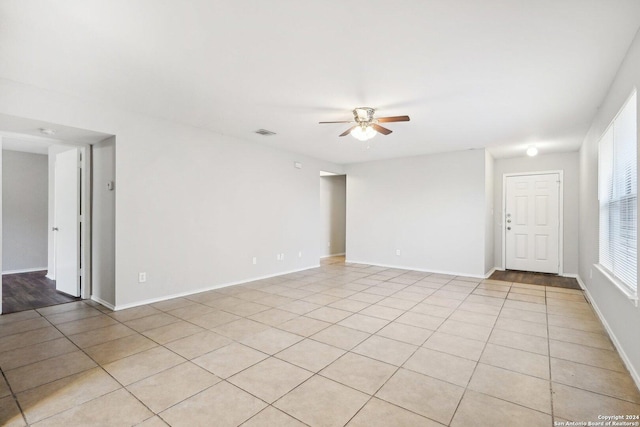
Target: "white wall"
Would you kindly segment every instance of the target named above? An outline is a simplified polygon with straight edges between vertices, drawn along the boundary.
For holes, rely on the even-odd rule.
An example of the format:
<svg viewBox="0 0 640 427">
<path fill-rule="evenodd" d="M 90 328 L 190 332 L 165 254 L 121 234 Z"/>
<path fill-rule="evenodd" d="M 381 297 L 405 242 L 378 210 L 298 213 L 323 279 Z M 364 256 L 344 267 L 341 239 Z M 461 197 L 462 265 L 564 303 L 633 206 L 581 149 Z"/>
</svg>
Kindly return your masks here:
<svg viewBox="0 0 640 427">
<path fill-rule="evenodd" d="M 578 234 L 579 214 L 579 161 L 577 152 L 565 153 L 541 155 L 533 157 L 521 157 L 495 160 L 494 199 L 494 238 L 495 246 L 494 257 L 495 263 L 498 268 L 504 268 L 503 261 L 503 221 L 504 217 L 503 208 L 503 175 L 507 173 L 519 173 L 564 170 L 563 203 L 564 214 L 563 219 L 563 274 L 574 275 L 578 274 L 578 264 L 579 242 Z"/>
<path fill-rule="evenodd" d="M 613 338 L 631 370 L 636 382 L 640 385 L 640 314 L 640 309 L 636 307 L 604 276 L 593 265 L 598 262 L 598 250 L 599 206 L 597 198 L 598 178 L 598 141 L 606 128 L 635 88 L 640 88 L 640 33 L 635 39 L 593 121 L 579 154 L 580 176 L 580 222 L 579 226 L 580 238 L 579 275 L 586 287 L 592 301 L 602 315 L 612 334 Z"/>
<path fill-rule="evenodd" d="M 117 187 L 115 180 L 115 136 L 93 146 L 92 155 L 92 240 L 100 243 L 92 246 L 92 286 L 91 293 L 93 299 L 114 307 L 116 303 L 115 274 L 115 254 L 116 250 L 115 243 L 115 203 Z M 112 191 L 106 185 L 110 182 L 115 183 Z"/>
<path fill-rule="evenodd" d="M 320 254 L 320 200 L 318 180 L 320 170 L 342 171 L 339 166 L 295 154 L 245 142 L 208 131 L 84 101 L 79 99 L 2 79 L 0 83 L 0 113 L 117 135 L 118 147 L 116 154 L 116 175 L 118 179 L 116 196 L 116 306 L 122 307 L 216 286 L 318 265 Z M 148 280 L 143 285 L 137 282 L 139 272 L 147 272 Z M 276 261 L 276 253 L 285 253 L 284 261 Z M 294 168 L 294 161 L 303 162 L 303 169 Z M 253 256 L 258 257 L 258 265 L 252 265 Z"/>
<path fill-rule="evenodd" d="M 41 270 L 45 270 L 47 265 L 47 232 L 48 168 L 46 155 L 14 151 L 3 150 L 2 187 L 3 209 L 2 221 L 3 272 L 15 272 Z"/>
<path fill-rule="evenodd" d="M 2 212 L 3 211 L 2 206 L 2 197 L 0 197 L 0 241 L 3 241 L 3 234 L 1 225 L 3 221 Z M 0 178 L 2 175 L 2 151 L 3 153 L 2 146 L 2 136 L 0 136 Z M 0 272 L 3 268 L 2 258 L 3 258 L 2 244 L 0 244 Z M 0 284 L 0 313 L 2 313 L 2 287 Z"/>
<path fill-rule="evenodd" d="M 321 256 L 345 254 L 346 210 L 346 176 L 342 175 L 340 176 L 320 176 L 320 183 L 321 230 Z"/>
<path fill-rule="evenodd" d="M 349 165 L 347 169 L 347 258 L 351 261 L 465 275 L 485 276 L 485 150 L 473 150 Z M 395 255 L 399 248 L 401 255 Z"/>
<path fill-rule="evenodd" d="M 492 272 L 496 264 L 494 257 L 494 223 L 495 219 L 494 198 L 494 182 L 495 178 L 494 173 L 494 159 L 488 151 L 485 151 L 485 229 L 484 236 L 485 240 L 484 253 L 485 256 L 484 271 L 487 276 Z"/>
</svg>

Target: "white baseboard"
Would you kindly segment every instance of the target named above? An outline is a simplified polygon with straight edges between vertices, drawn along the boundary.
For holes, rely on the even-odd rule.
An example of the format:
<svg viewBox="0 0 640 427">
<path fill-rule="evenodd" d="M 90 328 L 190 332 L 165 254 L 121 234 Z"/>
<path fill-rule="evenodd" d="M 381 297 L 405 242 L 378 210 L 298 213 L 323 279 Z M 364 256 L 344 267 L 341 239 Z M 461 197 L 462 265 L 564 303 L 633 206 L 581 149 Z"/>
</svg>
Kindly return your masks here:
<svg viewBox="0 0 640 427">
<path fill-rule="evenodd" d="M 498 268 L 494 267 L 488 272 L 484 274 L 486 275 L 484 277 L 485 279 L 490 277 L 497 269 Z"/>
<path fill-rule="evenodd" d="M 37 268 L 30 268 L 26 269 L 12 270 L 4 271 L 3 270 L 2 275 L 7 275 L 25 273 L 40 271 L 46 271 L 48 267 L 39 267 Z"/>
<path fill-rule="evenodd" d="M 584 283 L 578 275 L 576 275 L 575 278 L 576 278 L 578 283 L 582 290 L 586 292 L 587 296 L 590 297 L 590 294 L 589 294 L 587 289 Z M 590 301 L 592 300 L 589 297 Z"/>
<path fill-rule="evenodd" d="M 326 255 L 320 257 L 321 259 L 326 258 L 337 256 L 344 256 L 345 254 L 345 252 L 341 252 L 343 253 L 338 253 Z"/>
<path fill-rule="evenodd" d="M 578 275 L 575 276 L 579 284 L 600 320 L 604 326 L 610 338 L 631 375 L 637 387 L 640 389 L 640 375 L 625 352 L 618 339 L 606 320 L 606 319 L 598 307 L 584 283 Z"/>
<path fill-rule="evenodd" d="M 469 277 L 485 279 L 484 274 L 476 274 L 456 272 L 451 271 L 437 270 L 427 270 L 410 266 L 389 265 L 370 262 L 346 259 L 345 261 L 346 263 L 359 264 L 369 265 L 379 267 L 391 268 L 398 269 L 414 271 L 433 273 L 438 274 L 442 274 L 456 276 L 462 276 Z"/>
<path fill-rule="evenodd" d="M 110 309 L 115 311 L 115 309 L 114 305 L 106 301 L 105 301 L 98 297 L 94 295 L 92 295 L 91 298 L 91 300 L 96 302 Z"/>
<path fill-rule="evenodd" d="M 273 274 L 246 279 L 207 287 L 169 295 L 145 300 L 133 303 L 123 304 L 117 305 L 111 309 L 115 311 L 122 310 L 135 307 L 159 302 L 175 298 L 183 297 L 199 293 L 223 288 L 227 287 L 275 277 L 311 269 L 320 267 L 320 264 L 315 265 L 293 270 L 281 272 Z M 95 301 L 102 304 L 99 300 Z"/>
</svg>

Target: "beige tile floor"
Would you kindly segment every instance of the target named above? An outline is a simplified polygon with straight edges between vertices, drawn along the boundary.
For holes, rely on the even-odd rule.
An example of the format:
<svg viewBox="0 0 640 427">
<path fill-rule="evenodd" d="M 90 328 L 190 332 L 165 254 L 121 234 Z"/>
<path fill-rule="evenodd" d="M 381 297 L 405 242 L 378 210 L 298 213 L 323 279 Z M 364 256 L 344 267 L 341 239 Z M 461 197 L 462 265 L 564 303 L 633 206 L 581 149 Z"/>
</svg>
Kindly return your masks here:
<svg viewBox="0 0 640 427">
<path fill-rule="evenodd" d="M 640 394 L 592 309 L 580 291 L 359 265 L 347 265 L 331 258 L 318 268 L 112 313 L 93 302 L 77 302 L 0 317 L 0 424 L 11 426 L 130 426 L 306 426 L 550 426 L 563 421 L 597 421 L 598 415 L 640 415 Z"/>
</svg>

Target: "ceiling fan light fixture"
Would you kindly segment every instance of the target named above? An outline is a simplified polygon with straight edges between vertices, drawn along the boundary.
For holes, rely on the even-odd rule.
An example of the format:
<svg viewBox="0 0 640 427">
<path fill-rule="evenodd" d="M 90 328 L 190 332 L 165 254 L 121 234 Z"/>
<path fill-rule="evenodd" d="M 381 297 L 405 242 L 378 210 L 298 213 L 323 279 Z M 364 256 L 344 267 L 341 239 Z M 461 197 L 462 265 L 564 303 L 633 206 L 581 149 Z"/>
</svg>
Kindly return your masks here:
<svg viewBox="0 0 640 427">
<path fill-rule="evenodd" d="M 408 115 L 401 116 L 381 117 L 375 118 L 374 116 L 376 109 L 368 107 L 358 107 L 352 111 L 354 119 L 350 121 L 330 121 L 318 122 L 321 124 L 346 123 L 356 123 L 338 136 L 343 137 L 350 134 L 355 138 L 361 141 L 366 141 L 372 139 L 378 133 L 386 136 L 392 133 L 392 130 L 382 126 L 378 123 L 399 122 L 411 121 Z"/>
<path fill-rule="evenodd" d="M 351 131 L 351 135 L 357 139 L 361 141 L 365 141 L 371 139 L 375 136 L 377 132 L 371 127 L 367 125 L 363 126 L 357 126 Z"/>
</svg>

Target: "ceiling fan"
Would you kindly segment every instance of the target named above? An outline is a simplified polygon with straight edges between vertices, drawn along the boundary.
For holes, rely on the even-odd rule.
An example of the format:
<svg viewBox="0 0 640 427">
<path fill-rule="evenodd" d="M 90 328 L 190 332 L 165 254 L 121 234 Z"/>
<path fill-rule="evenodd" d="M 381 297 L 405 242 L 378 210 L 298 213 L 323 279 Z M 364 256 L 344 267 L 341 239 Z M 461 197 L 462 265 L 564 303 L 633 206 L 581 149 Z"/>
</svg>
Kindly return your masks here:
<svg viewBox="0 0 640 427">
<path fill-rule="evenodd" d="M 392 130 L 391 130 L 379 125 L 379 123 L 398 122 L 409 121 L 410 119 L 408 115 L 399 116 L 374 118 L 375 110 L 374 108 L 366 107 L 357 107 L 353 111 L 354 120 L 348 121 L 319 122 L 320 124 L 339 123 L 357 123 L 338 136 L 342 137 L 350 134 L 362 141 L 372 138 L 378 133 L 385 135 L 392 133 Z"/>
</svg>

